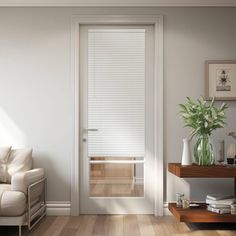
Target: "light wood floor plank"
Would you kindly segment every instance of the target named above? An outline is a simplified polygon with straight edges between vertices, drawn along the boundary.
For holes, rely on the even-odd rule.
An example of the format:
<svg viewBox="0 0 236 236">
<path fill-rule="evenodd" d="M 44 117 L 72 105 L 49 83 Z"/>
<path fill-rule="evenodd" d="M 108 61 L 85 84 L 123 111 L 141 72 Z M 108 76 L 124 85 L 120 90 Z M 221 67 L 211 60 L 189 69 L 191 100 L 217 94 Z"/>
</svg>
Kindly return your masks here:
<svg viewBox="0 0 236 236">
<path fill-rule="evenodd" d="M 80 227 L 83 221 L 83 217 L 84 218 L 81 214 L 81 216 L 71 216 L 70 219 L 65 226 L 65 228 L 74 229 L 78 230 Z"/>
<path fill-rule="evenodd" d="M 29 236 L 39 236 L 43 235 L 46 230 L 53 224 L 57 217 L 49 216 L 47 217 L 45 217 L 40 223 L 35 226 L 28 235 Z"/>
<path fill-rule="evenodd" d="M 72 228 L 64 228 L 59 235 L 60 236 L 76 236 L 76 234 L 77 230 Z"/>
<path fill-rule="evenodd" d="M 78 217 L 65 217 L 61 216 L 55 217 L 47 217 L 40 222 L 27 236 L 236 236 L 236 226 L 234 223 L 230 224 L 191 224 L 179 223 L 173 216 L 155 217 L 151 215 L 82 215 Z M 18 227 L 12 226 L 0 226 L 0 236 L 18 236 Z"/>
<path fill-rule="evenodd" d="M 156 235 L 166 235 L 168 236 L 178 232 L 183 234 L 189 232 L 190 230 L 186 224 L 178 222 L 175 218 L 171 216 L 167 216 L 161 217 L 150 216 L 151 221 Z"/>
<path fill-rule="evenodd" d="M 79 228 L 80 226 L 81 228 L 81 223 L 82 221 L 81 216 L 77 216 L 79 217 L 70 217 L 69 221 L 67 223 L 60 234 L 60 236 L 75 236 Z"/>
<path fill-rule="evenodd" d="M 221 235 L 228 236 L 235 236 L 236 235 L 236 231 L 222 230 L 216 230 L 217 233 Z"/>
<path fill-rule="evenodd" d="M 156 235 L 158 236 L 161 235 L 167 235 L 167 231 L 165 227 L 164 226 L 164 222 L 160 219 L 163 217 L 158 217 L 150 216 L 151 221 Z"/>
<path fill-rule="evenodd" d="M 80 225 L 76 233 L 76 236 L 91 236 L 92 234 L 95 222 L 96 222 L 97 216 L 93 215 L 83 215 L 81 216 L 80 217 Z"/>
<path fill-rule="evenodd" d="M 41 236 L 56 236 L 60 235 L 61 232 L 67 223 L 69 221 L 70 217 L 66 217 L 60 216 L 62 217 L 57 217 L 53 223 L 51 225 Z"/>
<path fill-rule="evenodd" d="M 92 236 L 107 236 L 108 234 L 108 228 L 109 220 L 110 216 L 106 215 L 99 215 L 97 218 L 93 228 Z"/>
<path fill-rule="evenodd" d="M 155 236 L 155 232 L 150 218 L 149 215 L 137 215 L 137 218 L 139 229 L 141 236 L 147 236 L 145 235 L 151 236 Z"/>
<path fill-rule="evenodd" d="M 141 236 L 140 233 L 138 224 L 136 215 L 125 215 L 124 218 L 124 236 Z"/>
<path fill-rule="evenodd" d="M 109 219 L 108 236 L 123 236 L 124 232 L 123 233 L 124 224 L 123 219 L 123 215 L 112 215 L 114 216 L 110 216 Z"/>
</svg>

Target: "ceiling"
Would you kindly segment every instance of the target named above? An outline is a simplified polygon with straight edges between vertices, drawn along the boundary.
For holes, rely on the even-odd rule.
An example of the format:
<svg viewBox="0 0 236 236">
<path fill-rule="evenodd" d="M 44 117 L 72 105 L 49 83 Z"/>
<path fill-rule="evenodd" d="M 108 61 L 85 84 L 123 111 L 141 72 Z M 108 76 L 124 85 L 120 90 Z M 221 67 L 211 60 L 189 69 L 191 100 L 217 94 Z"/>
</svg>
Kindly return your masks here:
<svg viewBox="0 0 236 236">
<path fill-rule="evenodd" d="M 17 7 L 30 6 L 35 6 L 43 7 L 41 6 L 49 7 L 53 6 L 62 7 L 72 6 L 91 7 L 149 7 L 157 6 L 162 7 L 199 7 L 203 6 L 208 7 L 206 6 L 221 7 L 231 7 L 236 6 L 236 0 L 0 0 L 0 7 L 11 7 L 19 6 Z"/>
</svg>

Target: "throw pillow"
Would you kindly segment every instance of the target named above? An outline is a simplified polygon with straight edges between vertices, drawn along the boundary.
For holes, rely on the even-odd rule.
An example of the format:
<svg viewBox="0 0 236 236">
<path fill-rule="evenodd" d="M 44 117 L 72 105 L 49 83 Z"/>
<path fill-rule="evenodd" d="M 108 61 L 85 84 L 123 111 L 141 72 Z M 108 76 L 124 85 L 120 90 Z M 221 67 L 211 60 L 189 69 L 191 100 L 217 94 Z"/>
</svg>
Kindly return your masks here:
<svg viewBox="0 0 236 236">
<path fill-rule="evenodd" d="M 11 149 L 11 147 L 0 147 L 0 182 L 6 182 L 7 180 L 7 163 L 8 159 Z"/>
<path fill-rule="evenodd" d="M 9 156 L 7 166 L 7 182 L 10 183 L 11 181 L 11 177 L 16 173 L 20 172 L 24 172 L 32 169 L 33 160 L 32 159 L 32 149 L 30 148 L 26 148 L 22 149 L 12 149 Z"/>
</svg>

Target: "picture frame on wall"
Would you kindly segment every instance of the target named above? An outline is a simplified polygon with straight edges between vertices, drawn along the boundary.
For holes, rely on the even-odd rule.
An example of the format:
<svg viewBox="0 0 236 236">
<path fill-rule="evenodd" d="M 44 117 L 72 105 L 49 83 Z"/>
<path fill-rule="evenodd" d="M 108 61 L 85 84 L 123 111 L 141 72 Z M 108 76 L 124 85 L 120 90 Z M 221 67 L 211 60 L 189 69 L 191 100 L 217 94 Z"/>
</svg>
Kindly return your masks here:
<svg viewBox="0 0 236 236">
<path fill-rule="evenodd" d="M 216 100 L 232 101 L 236 100 L 236 60 L 209 60 L 205 62 L 206 81 L 205 92 L 205 96 L 206 100 L 211 100 L 214 96 Z"/>
</svg>

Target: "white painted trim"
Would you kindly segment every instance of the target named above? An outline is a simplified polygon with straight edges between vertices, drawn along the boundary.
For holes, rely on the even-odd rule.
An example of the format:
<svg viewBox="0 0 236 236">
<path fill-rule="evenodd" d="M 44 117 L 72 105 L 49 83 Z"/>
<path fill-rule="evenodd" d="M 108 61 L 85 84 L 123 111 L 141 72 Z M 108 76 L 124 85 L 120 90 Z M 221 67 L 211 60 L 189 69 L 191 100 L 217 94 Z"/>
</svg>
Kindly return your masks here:
<svg viewBox="0 0 236 236">
<path fill-rule="evenodd" d="M 47 202 L 47 215 L 50 216 L 67 216 L 71 215 L 71 203 L 69 202 Z M 168 209 L 168 203 L 164 203 L 163 206 L 163 215 L 166 216 L 172 215 Z"/>
<path fill-rule="evenodd" d="M 163 128 L 164 124 L 163 117 L 164 112 L 163 109 L 163 77 L 163 63 L 164 65 L 163 56 L 164 58 L 163 51 L 164 46 L 163 35 L 163 16 L 160 16 L 155 24 L 155 61 L 154 65 L 155 69 L 154 74 L 154 94 L 155 98 L 154 109 L 155 116 L 154 129 L 154 144 L 155 166 L 155 174 L 156 178 L 154 179 L 155 201 L 155 208 L 154 212 L 156 216 L 163 216 L 163 208 L 159 206 L 163 206 L 163 187 L 164 183 L 163 178 L 163 167 L 164 169 L 163 160 Z"/>
<path fill-rule="evenodd" d="M 83 0 L 85 1 L 78 1 L 70 2 L 62 1 L 59 3 L 54 2 L 56 1 L 40 2 L 41 1 L 35 2 L 25 1 L 23 0 L 15 2 L 10 2 L 7 0 L 0 2 L 0 7 L 236 7 L 236 0 L 197 0 L 193 1 L 185 0 L 172 0 L 168 1 L 164 0 L 154 1 L 156 2 L 146 0 L 140 1 L 109 1 L 105 0 L 101 1 L 94 1 L 94 2 Z"/>
<path fill-rule="evenodd" d="M 134 175 L 134 183 L 138 185 L 143 185 L 144 183 L 144 178 L 135 177 Z"/>
<path fill-rule="evenodd" d="M 79 66 L 78 68 L 79 62 L 79 41 L 78 43 L 79 37 L 79 29 L 76 18 L 72 18 L 71 31 L 71 78 L 73 82 L 74 96 L 74 102 L 73 100 L 74 106 L 74 158 L 72 158 L 71 167 L 71 215 L 74 216 L 79 215 L 79 139 L 80 141 L 79 132 L 79 70 L 78 72 Z"/>
<path fill-rule="evenodd" d="M 164 216 L 168 216 L 172 215 L 168 208 L 168 204 L 166 201 L 163 205 L 163 211 L 164 215 L 163 213 Z"/>
<path fill-rule="evenodd" d="M 155 130 L 154 142 L 155 174 L 156 178 L 154 178 L 153 182 L 155 198 L 154 209 L 155 215 L 163 216 L 163 141 L 163 16 L 159 15 L 111 15 L 113 16 L 105 15 L 88 15 L 84 16 L 72 16 L 71 37 L 71 76 L 74 83 L 75 93 L 74 91 L 75 126 L 74 141 L 75 139 L 74 148 L 75 146 L 74 157 L 72 163 L 71 186 L 71 215 L 79 215 L 79 139 L 79 67 L 79 25 L 82 24 L 153 24 L 155 29 L 155 52 L 154 65 L 155 69 L 154 76 L 155 111 L 154 109 L 155 118 L 154 122 Z"/>
<path fill-rule="evenodd" d="M 115 164 L 132 164 L 143 163 L 146 161 L 144 160 L 93 160 L 89 161 L 89 163 L 96 164 L 104 163 Z"/>
<path fill-rule="evenodd" d="M 67 216 L 71 215 L 71 203 L 69 202 L 55 202 L 51 201 L 53 202 L 47 202 L 46 206 L 47 208 L 47 215 L 50 216 Z"/>
<path fill-rule="evenodd" d="M 53 202 L 47 202 L 46 207 L 47 205 L 47 215 L 50 216 L 67 216 L 71 215 L 71 203 L 69 202 L 55 202 L 51 201 Z M 168 209 L 168 203 L 164 203 L 163 206 L 164 215 L 171 215 L 170 211 Z M 4 223 L 0 221 L 1 226 L 2 225 L 6 225 L 7 223 L 7 222 Z M 7 221 L 9 221 L 9 217 L 7 217 Z M 10 223 L 8 222 L 10 225 L 11 223 L 10 221 Z M 11 216 L 10 218 L 12 218 Z"/>
</svg>

